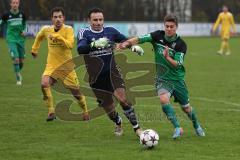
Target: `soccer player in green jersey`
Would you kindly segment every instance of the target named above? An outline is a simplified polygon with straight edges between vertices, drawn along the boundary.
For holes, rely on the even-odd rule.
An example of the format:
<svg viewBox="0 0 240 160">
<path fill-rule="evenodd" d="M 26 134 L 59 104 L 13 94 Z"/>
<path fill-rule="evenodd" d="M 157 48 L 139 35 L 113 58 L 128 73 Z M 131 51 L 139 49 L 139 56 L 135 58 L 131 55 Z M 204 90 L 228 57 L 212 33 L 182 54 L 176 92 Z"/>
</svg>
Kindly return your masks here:
<svg viewBox="0 0 240 160">
<path fill-rule="evenodd" d="M 20 73 L 20 72 L 23 67 L 23 63 L 25 55 L 25 50 L 24 45 L 25 39 L 24 32 L 26 25 L 26 18 L 23 12 L 19 11 L 19 6 L 20 0 L 10 0 L 10 4 L 11 10 L 6 13 L 2 15 L 0 21 L 0 25 L 2 24 L 6 24 L 7 28 L 7 30 L 6 39 L 10 54 L 13 61 L 14 69 L 16 76 L 17 81 L 16 85 L 21 85 L 22 83 L 22 77 Z"/>
<path fill-rule="evenodd" d="M 181 105 L 182 109 L 188 116 L 192 122 L 197 135 L 200 136 L 205 136 L 205 134 L 197 119 L 196 114 L 192 106 L 190 105 L 189 100 L 188 91 L 184 80 L 185 74 L 185 70 L 183 64 L 187 49 L 186 43 L 178 36 L 176 32 L 178 27 L 178 21 L 176 15 L 168 14 L 164 19 L 164 30 L 158 30 L 149 34 L 137 37 L 132 38 L 122 43 L 118 44 L 117 48 L 124 49 L 132 46 L 133 45 L 148 42 L 152 43 L 154 50 L 155 55 L 156 71 L 156 87 L 157 93 L 159 97 L 163 112 L 164 112 L 175 128 L 173 139 L 175 139 L 181 136 L 183 132 L 183 130 L 180 126 L 179 122 L 175 114 L 173 107 L 170 103 L 170 97 L 173 96 L 177 102 Z"/>
</svg>

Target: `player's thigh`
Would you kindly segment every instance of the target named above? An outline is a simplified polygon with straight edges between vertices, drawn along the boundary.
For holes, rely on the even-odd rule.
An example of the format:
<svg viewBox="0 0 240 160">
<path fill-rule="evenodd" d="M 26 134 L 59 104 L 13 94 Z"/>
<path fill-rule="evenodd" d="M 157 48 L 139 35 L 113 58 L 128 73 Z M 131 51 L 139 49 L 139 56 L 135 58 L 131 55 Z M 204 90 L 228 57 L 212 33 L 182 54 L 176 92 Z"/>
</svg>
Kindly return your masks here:
<svg viewBox="0 0 240 160">
<path fill-rule="evenodd" d="M 155 84 L 156 90 L 161 104 L 165 104 L 170 102 L 170 98 L 172 93 L 174 89 L 174 85 L 169 81 L 163 80 L 157 80 Z"/>
<path fill-rule="evenodd" d="M 17 47 L 18 47 L 17 44 L 18 43 L 8 42 L 8 47 L 11 58 L 14 60 L 20 57 L 19 56 L 19 55 Z"/>
<path fill-rule="evenodd" d="M 119 89 L 120 92 L 121 93 L 125 92 L 125 83 L 123 79 L 122 75 L 120 71 L 120 68 L 119 67 L 115 65 L 112 69 L 110 78 L 109 83 L 109 85 L 110 83 L 112 87 L 110 87 L 114 90 Z"/>
<path fill-rule="evenodd" d="M 174 86 L 174 90 L 173 95 L 175 99 L 175 102 L 177 102 L 181 105 L 183 105 L 183 106 L 188 104 L 189 102 L 189 96 L 187 87 L 184 81 L 176 81 Z"/>
<path fill-rule="evenodd" d="M 97 101 L 99 105 L 99 107 L 107 107 L 113 104 L 114 102 L 113 97 L 113 93 L 108 91 L 103 90 L 94 88 L 92 88 L 92 90 L 95 95 L 97 99 Z"/>
<path fill-rule="evenodd" d="M 159 96 L 166 93 L 170 93 L 170 94 L 172 93 L 174 89 L 174 85 L 171 81 L 163 80 L 156 80 L 155 85 L 156 90 L 158 95 Z"/>
<path fill-rule="evenodd" d="M 24 59 L 25 57 L 25 46 L 23 45 L 25 45 L 23 41 L 22 43 L 18 43 L 17 45 L 18 53 L 20 59 Z"/>
<path fill-rule="evenodd" d="M 57 81 L 55 79 L 48 75 L 43 75 L 41 81 L 41 87 L 44 88 L 49 87 L 55 83 Z"/>
<path fill-rule="evenodd" d="M 221 34 L 221 39 L 227 41 L 228 41 L 228 40 L 230 37 L 230 31 L 228 30 L 226 31 L 222 31 Z"/>
<path fill-rule="evenodd" d="M 64 77 L 60 77 L 61 81 L 63 81 L 64 86 L 67 88 L 72 89 L 79 90 L 79 81 L 77 75 L 75 71 L 73 71 L 71 72 L 65 76 Z M 63 75 L 65 75 L 64 73 Z"/>
</svg>

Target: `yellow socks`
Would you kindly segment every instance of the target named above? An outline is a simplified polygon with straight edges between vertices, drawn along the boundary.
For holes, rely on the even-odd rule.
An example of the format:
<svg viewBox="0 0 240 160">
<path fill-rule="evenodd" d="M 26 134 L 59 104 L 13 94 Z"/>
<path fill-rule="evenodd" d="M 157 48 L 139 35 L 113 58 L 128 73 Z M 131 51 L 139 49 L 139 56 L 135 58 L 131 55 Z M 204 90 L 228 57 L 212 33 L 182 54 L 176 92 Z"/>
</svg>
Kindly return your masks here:
<svg viewBox="0 0 240 160">
<path fill-rule="evenodd" d="M 42 88 L 43 95 L 43 99 L 46 103 L 46 105 L 48 109 L 48 113 L 55 113 L 55 109 L 53 105 L 53 99 L 50 87 L 46 87 L 48 88 Z"/>
<path fill-rule="evenodd" d="M 87 104 L 86 103 L 86 99 L 84 95 L 80 95 L 80 97 L 78 103 L 81 108 L 82 108 L 83 112 L 88 112 Z"/>
<path fill-rule="evenodd" d="M 223 54 L 226 50 L 226 54 L 230 54 L 230 50 L 228 41 L 224 40 L 223 40 L 221 44 L 221 47 L 219 51 L 218 52 L 219 54 Z"/>
</svg>

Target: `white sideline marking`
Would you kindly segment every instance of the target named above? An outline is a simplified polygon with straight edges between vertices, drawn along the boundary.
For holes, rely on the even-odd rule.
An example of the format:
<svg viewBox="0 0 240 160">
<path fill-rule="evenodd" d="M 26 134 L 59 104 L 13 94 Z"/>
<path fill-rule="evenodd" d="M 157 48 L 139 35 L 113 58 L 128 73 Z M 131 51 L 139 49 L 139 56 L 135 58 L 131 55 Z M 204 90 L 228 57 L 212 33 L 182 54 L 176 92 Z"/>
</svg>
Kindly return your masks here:
<svg viewBox="0 0 240 160">
<path fill-rule="evenodd" d="M 191 97 L 190 99 L 198 100 L 203 101 L 215 103 L 222 103 L 228 105 L 239 107 L 240 107 L 240 104 L 227 101 L 222 100 L 218 100 L 212 99 L 201 97 Z M 227 110 L 222 109 L 218 109 L 216 110 L 220 110 L 232 112 L 240 112 L 240 109 L 225 109 Z M 139 106 L 157 106 L 155 105 L 136 105 Z M 160 102 L 159 105 L 160 107 Z"/>
<path fill-rule="evenodd" d="M 215 102 L 219 103 L 223 103 L 228 105 L 237 106 L 235 107 L 240 107 L 240 104 L 226 101 L 222 100 L 216 100 L 202 97 L 191 97 L 191 99 L 200 100 L 210 102 L 214 102 L 215 104 Z"/>
</svg>

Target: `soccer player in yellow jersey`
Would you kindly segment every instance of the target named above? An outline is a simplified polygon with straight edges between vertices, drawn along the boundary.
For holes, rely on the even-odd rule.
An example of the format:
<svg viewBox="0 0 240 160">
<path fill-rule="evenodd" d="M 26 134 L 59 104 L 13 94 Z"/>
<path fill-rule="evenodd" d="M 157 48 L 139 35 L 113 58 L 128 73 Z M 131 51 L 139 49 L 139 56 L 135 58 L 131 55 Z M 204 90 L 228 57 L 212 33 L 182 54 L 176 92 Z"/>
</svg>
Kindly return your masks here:
<svg viewBox="0 0 240 160">
<path fill-rule="evenodd" d="M 78 79 L 76 73 L 74 69 L 74 62 L 71 63 L 72 55 L 71 51 L 74 45 L 74 35 L 72 27 L 64 24 L 65 17 L 64 14 L 64 9 L 60 7 L 56 7 L 51 10 L 52 21 L 53 25 L 49 26 L 45 26 L 41 29 L 37 35 L 33 45 L 31 52 L 34 58 L 37 57 L 40 46 L 42 40 L 46 38 L 48 42 L 48 54 L 46 67 L 44 72 L 42 76 L 41 85 L 42 90 L 43 94 L 43 99 L 46 103 L 48 108 L 48 114 L 47 121 L 51 121 L 56 118 L 55 114 L 55 110 L 53 102 L 53 99 L 50 87 L 55 83 L 59 81 L 63 83 L 64 87 L 70 90 L 74 97 L 77 99 L 80 106 L 83 110 L 83 120 L 89 120 L 89 116 L 86 103 L 85 96 L 80 92 L 79 87 Z M 70 63 L 65 64 L 68 60 Z"/>
<path fill-rule="evenodd" d="M 228 42 L 231 35 L 232 34 L 234 35 L 236 32 L 236 28 L 233 15 L 228 11 L 228 7 L 224 5 L 221 13 L 219 13 L 218 17 L 214 25 L 213 26 L 212 31 L 215 32 L 215 31 L 220 23 L 221 23 L 221 29 L 220 33 L 222 41 L 221 43 L 221 47 L 219 51 L 218 50 L 218 54 L 222 54 L 221 55 L 225 53 L 226 55 L 230 55 L 230 53 L 229 42 Z M 231 30 L 231 26 L 232 28 L 232 33 Z"/>
</svg>

